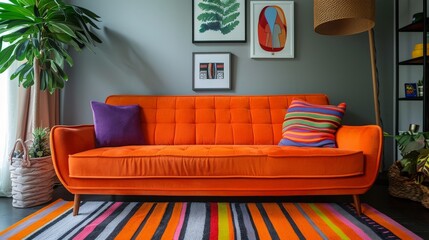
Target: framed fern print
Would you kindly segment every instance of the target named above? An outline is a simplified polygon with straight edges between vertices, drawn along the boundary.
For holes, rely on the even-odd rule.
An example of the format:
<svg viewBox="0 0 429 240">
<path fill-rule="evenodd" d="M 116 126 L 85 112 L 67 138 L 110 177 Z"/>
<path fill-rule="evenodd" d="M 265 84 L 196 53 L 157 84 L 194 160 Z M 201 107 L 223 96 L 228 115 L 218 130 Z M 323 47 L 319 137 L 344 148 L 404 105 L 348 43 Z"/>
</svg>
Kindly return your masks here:
<svg viewBox="0 0 429 240">
<path fill-rule="evenodd" d="M 250 54 L 250 58 L 294 58 L 294 1 L 251 1 L 250 12 L 251 25 Z"/>
<path fill-rule="evenodd" d="M 246 0 L 193 0 L 192 23 L 192 42 L 197 43 L 208 42 L 206 43 L 227 42 L 246 42 Z"/>
</svg>

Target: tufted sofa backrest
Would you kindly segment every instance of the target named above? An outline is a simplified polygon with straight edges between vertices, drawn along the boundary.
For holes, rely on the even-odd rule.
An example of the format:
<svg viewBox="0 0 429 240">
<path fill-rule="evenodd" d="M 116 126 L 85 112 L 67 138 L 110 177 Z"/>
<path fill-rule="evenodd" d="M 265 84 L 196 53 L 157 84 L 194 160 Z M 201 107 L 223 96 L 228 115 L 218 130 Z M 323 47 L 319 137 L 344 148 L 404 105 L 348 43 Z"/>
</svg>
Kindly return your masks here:
<svg viewBox="0 0 429 240">
<path fill-rule="evenodd" d="M 252 144 L 267 145 L 278 144 L 282 134 L 282 124 L 287 108 L 293 99 L 301 99 L 316 104 L 329 104 L 327 96 L 322 94 L 306 94 L 304 95 L 281 95 L 259 96 L 226 96 L 222 95 L 210 96 L 157 96 L 135 95 L 114 95 L 107 98 L 105 103 L 113 105 L 124 105 L 137 104 L 141 106 L 142 133 L 146 144 L 157 145 L 211 144 L 217 144 L 254 145 Z"/>
</svg>

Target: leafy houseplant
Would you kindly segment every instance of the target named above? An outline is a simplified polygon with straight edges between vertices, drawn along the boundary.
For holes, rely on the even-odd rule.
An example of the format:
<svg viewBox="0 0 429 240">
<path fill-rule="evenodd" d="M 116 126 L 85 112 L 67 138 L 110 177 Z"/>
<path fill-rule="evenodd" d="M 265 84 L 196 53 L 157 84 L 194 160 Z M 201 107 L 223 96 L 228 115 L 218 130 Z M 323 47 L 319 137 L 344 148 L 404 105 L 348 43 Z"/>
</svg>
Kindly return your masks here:
<svg viewBox="0 0 429 240">
<path fill-rule="evenodd" d="M 418 132 L 409 131 L 401 133 L 401 134 L 393 137 L 397 140 L 397 144 L 403 158 L 397 161 L 401 170 L 402 175 L 405 175 L 412 179 L 419 184 L 423 183 L 425 179 L 429 178 L 429 145 L 428 147 L 429 132 Z"/>
<path fill-rule="evenodd" d="M 99 16 L 84 8 L 64 3 L 63 0 L 9 0 L 8 4 L 0 1 L 0 73 L 5 72 L 15 61 L 20 65 L 9 78 L 18 80 L 18 84 L 26 88 L 34 86 L 35 99 L 38 99 L 39 89 L 53 93 L 58 89 L 62 89 L 68 77 L 64 70 L 66 63 L 71 67 L 73 63 L 72 57 L 68 54 L 69 46 L 80 52 L 85 46 L 89 48 L 102 41 L 92 32 L 92 28 L 98 28 L 95 22 L 99 21 Z M 29 157 L 21 155 L 24 153 L 14 153 L 16 159 L 10 167 L 12 186 L 12 191 L 20 194 L 13 194 L 12 206 L 17 207 L 29 207 L 44 203 L 51 199 L 55 174 L 50 156 L 48 141 L 48 128 L 37 128 L 32 131 L 34 139 L 27 153 Z M 33 101 L 33 112 L 39 113 L 37 101 Z M 33 126 L 37 126 L 38 118 L 33 117 Z M 28 179 L 24 187 L 20 179 Z M 17 139 L 20 143 L 26 147 L 21 139 Z"/>
<path fill-rule="evenodd" d="M 13 62 L 17 61 L 22 63 L 11 76 L 11 80 L 17 78 L 20 85 L 26 88 L 33 86 L 41 90 L 48 90 L 51 94 L 57 89 L 62 89 L 68 78 L 67 74 L 64 72 L 65 62 L 71 67 L 74 63 L 68 52 L 68 47 L 71 46 L 77 51 L 81 50 L 86 46 L 90 47 L 96 43 L 101 43 L 101 40 L 91 31 L 91 27 L 98 29 L 95 22 L 99 21 L 99 16 L 92 12 L 84 8 L 64 3 L 62 0 L 10 0 L 10 3 L 0 3 L 0 74 L 11 66 Z"/>
</svg>

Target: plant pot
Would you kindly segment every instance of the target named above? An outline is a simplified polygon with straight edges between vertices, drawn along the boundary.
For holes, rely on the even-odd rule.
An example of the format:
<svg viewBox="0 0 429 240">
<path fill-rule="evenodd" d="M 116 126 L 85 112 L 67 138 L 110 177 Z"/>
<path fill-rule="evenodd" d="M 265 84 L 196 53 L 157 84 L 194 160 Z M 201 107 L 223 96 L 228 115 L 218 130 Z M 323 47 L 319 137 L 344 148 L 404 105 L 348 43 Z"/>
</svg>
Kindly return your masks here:
<svg viewBox="0 0 429 240">
<path fill-rule="evenodd" d="M 31 166 L 24 166 L 21 159 L 15 159 L 11 162 L 10 169 L 10 173 L 12 185 L 12 194 L 13 198 L 12 205 L 17 208 L 25 208 L 40 205 L 50 201 L 52 199 L 54 179 L 55 173 L 53 168 L 51 156 L 46 157 L 36 158 L 30 158 Z"/>
<path fill-rule="evenodd" d="M 395 163 L 389 168 L 388 173 L 389 186 L 388 188 L 390 195 L 395 197 L 404 198 L 420 202 L 423 197 L 423 191 L 420 185 L 414 182 L 414 180 L 408 178 L 400 175 L 400 170 L 397 164 Z"/>
<path fill-rule="evenodd" d="M 418 89 L 417 94 L 418 97 L 423 97 L 424 94 L 423 90 L 423 86 L 417 86 L 417 91 Z"/>
<path fill-rule="evenodd" d="M 12 198 L 13 196 L 12 207 L 21 208 L 31 207 L 43 204 L 50 201 L 52 198 L 55 173 L 51 156 L 47 156 L 38 158 L 30 158 L 28 152 L 26 144 L 20 139 L 18 139 L 15 144 L 9 157 L 10 163 L 9 168 L 12 186 Z M 14 156 L 14 153 L 17 146 L 20 146 L 23 150 L 23 154 L 18 156 Z"/>
<path fill-rule="evenodd" d="M 428 187 L 424 185 L 420 185 L 420 186 L 422 190 L 423 194 L 421 202 L 424 207 L 429 208 L 429 189 Z"/>
</svg>

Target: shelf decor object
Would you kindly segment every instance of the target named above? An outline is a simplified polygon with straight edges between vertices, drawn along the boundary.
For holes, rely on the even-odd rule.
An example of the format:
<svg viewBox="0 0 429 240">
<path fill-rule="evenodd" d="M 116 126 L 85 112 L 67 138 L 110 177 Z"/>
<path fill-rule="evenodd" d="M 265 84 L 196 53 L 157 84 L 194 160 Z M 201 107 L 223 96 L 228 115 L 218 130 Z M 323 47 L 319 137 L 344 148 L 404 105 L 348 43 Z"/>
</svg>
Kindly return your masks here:
<svg viewBox="0 0 429 240">
<path fill-rule="evenodd" d="M 378 88 L 375 56 L 374 35 L 373 28 L 375 25 L 375 0 L 314 0 L 314 29 L 317 33 L 325 35 L 352 35 L 367 31 L 369 35 L 369 39 L 370 57 L 372 72 L 374 107 L 376 120 L 376 124 L 380 126 L 380 114 L 378 96 Z"/>
<path fill-rule="evenodd" d="M 419 43 L 421 44 L 416 44 L 414 47 L 413 51 L 412 52 L 412 58 L 418 58 L 423 56 L 423 44 Z M 426 48 L 429 49 L 428 43 L 427 45 L 426 43 Z M 428 51 L 426 51 L 427 53 L 428 55 Z"/>
<path fill-rule="evenodd" d="M 405 97 L 408 98 L 413 98 L 417 97 L 417 84 L 415 83 L 406 83 L 404 84 L 405 92 Z"/>
</svg>

